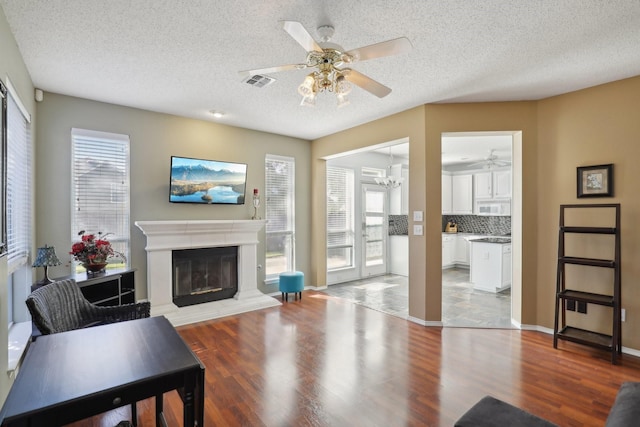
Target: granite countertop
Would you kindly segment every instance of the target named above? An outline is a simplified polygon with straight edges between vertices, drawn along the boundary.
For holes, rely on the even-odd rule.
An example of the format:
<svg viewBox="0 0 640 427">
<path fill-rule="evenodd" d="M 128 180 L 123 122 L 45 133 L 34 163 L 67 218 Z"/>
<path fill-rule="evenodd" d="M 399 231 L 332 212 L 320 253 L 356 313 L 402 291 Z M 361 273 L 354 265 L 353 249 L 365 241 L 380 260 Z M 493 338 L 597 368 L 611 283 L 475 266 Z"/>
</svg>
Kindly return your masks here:
<svg viewBox="0 0 640 427">
<path fill-rule="evenodd" d="M 485 238 L 475 239 L 470 241 L 470 242 L 475 243 L 484 243 L 503 244 L 510 244 L 511 242 L 511 238 L 509 237 L 487 237 Z"/>
</svg>

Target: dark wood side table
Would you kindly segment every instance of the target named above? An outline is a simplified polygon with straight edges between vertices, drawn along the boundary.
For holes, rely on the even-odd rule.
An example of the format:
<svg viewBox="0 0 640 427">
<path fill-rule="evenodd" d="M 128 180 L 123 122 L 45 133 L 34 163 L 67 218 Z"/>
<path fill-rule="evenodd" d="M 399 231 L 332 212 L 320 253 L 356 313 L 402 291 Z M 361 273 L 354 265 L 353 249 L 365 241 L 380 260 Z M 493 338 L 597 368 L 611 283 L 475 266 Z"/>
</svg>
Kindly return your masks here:
<svg viewBox="0 0 640 427">
<path fill-rule="evenodd" d="M 135 302 L 135 281 L 134 274 L 137 269 L 109 269 L 104 272 L 95 274 L 90 274 L 85 272 L 73 274 L 66 276 L 52 279 L 56 280 L 74 279 L 80 288 L 84 296 L 91 302 L 98 305 L 109 306 L 126 304 Z M 40 282 L 32 284 L 31 288 L 31 292 L 43 286 Z"/>
<path fill-rule="evenodd" d="M 166 425 L 163 413 L 163 393 L 177 389 L 184 403 L 183 426 L 203 426 L 204 394 L 204 367 L 165 317 L 153 317 L 38 337 L 36 341 L 31 343 L 16 379 L 0 413 L 1 426 L 16 426 L 47 427 L 63 425 L 151 397 L 156 396 L 156 422 L 157 426 Z"/>
</svg>

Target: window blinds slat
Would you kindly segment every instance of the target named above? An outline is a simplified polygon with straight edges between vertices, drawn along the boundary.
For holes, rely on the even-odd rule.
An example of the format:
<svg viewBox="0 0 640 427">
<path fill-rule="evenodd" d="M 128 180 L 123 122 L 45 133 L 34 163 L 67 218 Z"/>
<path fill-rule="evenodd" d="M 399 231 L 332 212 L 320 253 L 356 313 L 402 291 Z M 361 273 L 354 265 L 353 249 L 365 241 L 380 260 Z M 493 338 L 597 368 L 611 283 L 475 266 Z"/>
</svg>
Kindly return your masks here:
<svg viewBox="0 0 640 427">
<path fill-rule="evenodd" d="M 8 272 L 12 273 L 22 266 L 27 264 L 30 252 L 31 228 L 31 197 L 32 191 L 31 178 L 32 174 L 31 153 L 31 141 L 30 130 L 27 120 L 12 95 L 9 94 L 7 108 L 7 207 L 7 252 Z"/>
<path fill-rule="evenodd" d="M 294 180 L 295 174 L 295 159 L 287 157 L 267 155 L 265 161 L 265 210 L 267 242 L 266 246 L 267 252 L 266 273 L 267 277 L 273 277 L 284 271 L 294 270 L 295 237 L 295 206 L 294 202 L 295 192 Z"/>
<path fill-rule="evenodd" d="M 77 241 L 79 232 L 83 230 L 89 233 L 103 233 L 113 245 L 115 250 L 122 252 L 128 258 L 130 234 L 129 169 L 129 139 L 127 135 L 110 134 L 79 129 L 72 129 L 72 159 L 73 168 L 72 175 L 73 211 L 71 229 L 71 241 Z"/>
<path fill-rule="evenodd" d="M 355 220 L 355 201 L 354 197 L 355 185 L 355 173 L 352 169 L 328 166 L 326 171 L 327 181 L 327 265 L 329 270 L 348 267 L 353 265 L 353 249 L 355 232 L 354 228 Z"/>
<path fill-rule="evenodd" d="M 293 200 L 294 188 L 293 175 L 294 163 L 290 160 L 284 160 L 271 158 L 267 158 L 266 177 L 266 215 L 267 221 L 266 232 L 285 231 L 293 231 Z"/>
</svg>

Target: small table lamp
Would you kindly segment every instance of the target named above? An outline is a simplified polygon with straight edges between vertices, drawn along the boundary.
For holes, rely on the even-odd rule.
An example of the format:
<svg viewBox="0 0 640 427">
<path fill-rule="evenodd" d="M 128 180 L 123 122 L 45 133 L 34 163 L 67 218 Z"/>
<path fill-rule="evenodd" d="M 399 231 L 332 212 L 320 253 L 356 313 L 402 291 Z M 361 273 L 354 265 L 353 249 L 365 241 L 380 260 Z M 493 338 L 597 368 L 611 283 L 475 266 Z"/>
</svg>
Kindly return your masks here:
<svg viewBox="0 0 640 427">
<path fill-rule="evenodd" d="M 33 267 L 44 267 L 44 278 L 37 284 L 45 285 L 53 282 L 48 275 L 48 267 L 62 265 L 56 254 L 53 246 L 46 246 L 38 248 L 36 259 L 32 266 Z"/>
</svg>

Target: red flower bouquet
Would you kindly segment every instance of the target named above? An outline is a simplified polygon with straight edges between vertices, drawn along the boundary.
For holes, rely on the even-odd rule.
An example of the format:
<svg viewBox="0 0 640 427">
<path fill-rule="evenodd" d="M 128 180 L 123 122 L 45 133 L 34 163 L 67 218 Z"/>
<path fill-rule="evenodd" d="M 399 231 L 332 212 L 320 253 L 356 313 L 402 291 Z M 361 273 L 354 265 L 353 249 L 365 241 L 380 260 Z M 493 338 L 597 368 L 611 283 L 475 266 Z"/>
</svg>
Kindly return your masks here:
<svg viewBox="0 0 640 427">
<path fill-rule="evenodd" d="M 91 265 L 102 266 L 98 269 L 102 269 L 108 263 L 107 259 L 115 254 L 110 242 L 106 238 L 106 233 L 104 237 L 100 231 L 97 235 L 93 234 L 85 234 L 84 230 L 77 233 L 81 237 L 81 241 L 73 243 L 70 254 L 79 262 L 89 270 Z"/>
</svg>

